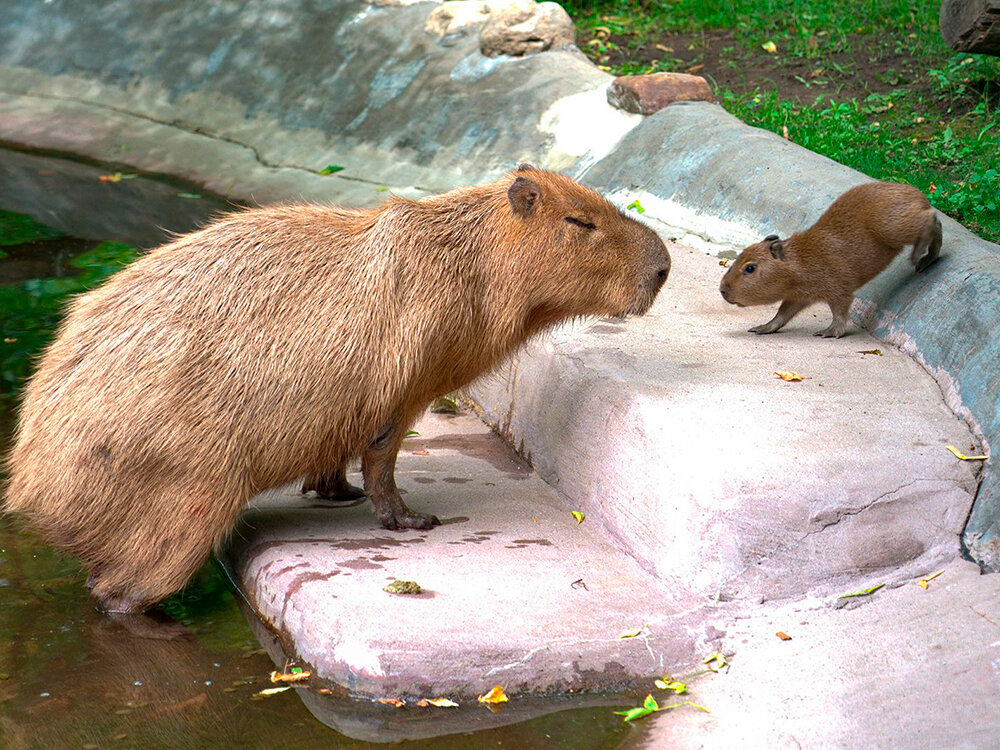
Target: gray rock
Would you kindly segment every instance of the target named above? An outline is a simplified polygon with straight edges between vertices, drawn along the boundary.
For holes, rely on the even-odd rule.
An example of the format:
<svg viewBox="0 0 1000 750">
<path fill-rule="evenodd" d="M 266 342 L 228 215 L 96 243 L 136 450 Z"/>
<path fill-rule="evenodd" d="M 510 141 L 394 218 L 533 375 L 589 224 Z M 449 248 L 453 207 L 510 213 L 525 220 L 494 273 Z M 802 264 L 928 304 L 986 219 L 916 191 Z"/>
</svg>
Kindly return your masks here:
<svg viewBox="0 0 1000 750">
<path fill-rule="evenodd" d="M 490 57 L 501 55 L 521 56 L 564 47 L 575 42 L 575 33 L 571 18 L 561 6 L 554 2 L 537 3 L 533 0 L 513 0 L 492 9 L 489 18 L 480 33 L 480 49 L 483 55 Z"/>
</svg>

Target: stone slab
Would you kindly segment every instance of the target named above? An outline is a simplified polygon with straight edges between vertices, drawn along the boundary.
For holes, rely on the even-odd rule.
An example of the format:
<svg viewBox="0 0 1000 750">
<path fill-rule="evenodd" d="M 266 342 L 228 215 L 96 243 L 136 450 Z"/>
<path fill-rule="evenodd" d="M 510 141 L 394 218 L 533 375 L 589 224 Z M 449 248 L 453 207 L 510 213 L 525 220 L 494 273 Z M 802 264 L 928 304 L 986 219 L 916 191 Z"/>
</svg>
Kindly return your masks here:
<svg viewBox="0 0 1000 750">
<path fill-rule="evenodd" d="M 688 666 L 696 652 L 711 645 L 713 628 L 683 609 L 635 561 L 605 540 L 597 518 L 578 524 L 566 504 L 473 415 L 427 415 L 416 425 L 420 435 L 406 440 L 397 465 L 397 481 L 410 507 L 439 515 L 444 525 L 429 531 L 391 532 L 380 527 L 367 502 L 347 508 L 323 507 L 290 488 L 260 499 L 242 517 L 227 554 L 237 581 L 254 609 L 281 636 L 287 651 L 311 666 L 318 678 L 356 696 L 405 698 L 450 697 L 461 703 L 499 684 L 516 696 L 631 688 L 663 672 Z M 425 591 L 417 596 L 392 595 L 382 590 L 392 579 L 415 580 Z M 642 629 L 641 637 L 620 639 L 622 631 Z"/>
<path fill-rule="evenodd" d="M 870 597 L 852 600 L 851 608 L 833 609 L 828 601 L 799 601 L 732 621 L 723 640 L 732 650 L 729 669 L 690 682 L 690 698 L 712 712 L 680 709 L 650 717 L 621 747 L 631 750 L 669 747 L 715 749 L 778 750 L 808 748 L 884 748 L 977 750 L 996 746 L 1000 729 L 1000 576 L 982 575 L 973 563 L 956 559 L 924 591 L 912 582 L 894 589 L 882 589 Z M 784 642 L 774 635 L 779 630 L 792 637 Z"/>
<path fill-rule="evenodd" d="M 801 596 L 884 579 L 899 580 L 927 572 L 959 554 L 958 539 L 977 488 L 978 462 L 958 462 L 944 445 L 976 446 L 968 429 L 945 405 L 937 385 L 913 360 L 856 328 L 840 340 L 822 340 L 811 335 L 828 324 L 829 310 L 817 305 L 800 314 L 780 334 L 757 336 L 746 331 L 774 313 L 766 307 L 740 309 L 725 303 L 717 291 L 723 270 L 715 257 L 671 243 L 672 275 L 648 315 L 624 321 L 591 321 L 530 345 L 515 363 L 471 389 L 486 415 L 559 493 L 602 522 L 619 544 L 663 580 L 675 596 L 754 600 Z M 804 374 L 804 382 L 784 382 L 773 374 L 788 369 Z M 881 347 L 882 356 L 859 353 Z"/>
</svg>

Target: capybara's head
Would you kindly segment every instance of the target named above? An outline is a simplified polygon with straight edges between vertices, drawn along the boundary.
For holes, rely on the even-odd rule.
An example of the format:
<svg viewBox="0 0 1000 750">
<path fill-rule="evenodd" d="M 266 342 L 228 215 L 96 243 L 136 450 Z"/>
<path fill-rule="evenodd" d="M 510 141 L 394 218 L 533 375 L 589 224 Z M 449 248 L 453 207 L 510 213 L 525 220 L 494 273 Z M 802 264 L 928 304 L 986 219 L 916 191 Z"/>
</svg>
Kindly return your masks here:
<svg viewBox="0 0 1000 750">
<path fill-rule="evenodd" d="M 727 302 L 741 306 L 764 305 L 783 300 L 789 291 L 794 288 L 796 281 L 795 270 L 787 259 L 785 241 L 780 240 L 777 235 L 770 235 L 763 240 L 744 249 L 723 276 L 720 286 L 721 295 Z"/>
<path fill-rule="evenodd" d="M 596 192 L 562 175 L 523 164 L 509 176 L 508 200 L 516 219 L 532 240 L 533 249 L 542 256 L 537 259 L 538 287 L 544 290 L 545 302 L 558 308 L 550 311 L 553 318 L 580 315 L 602 315 L 621 316 L 646 313 L 669 274 L 670 259 L 666 246 L 653 230 L 625 214 Z"/>
</svg>

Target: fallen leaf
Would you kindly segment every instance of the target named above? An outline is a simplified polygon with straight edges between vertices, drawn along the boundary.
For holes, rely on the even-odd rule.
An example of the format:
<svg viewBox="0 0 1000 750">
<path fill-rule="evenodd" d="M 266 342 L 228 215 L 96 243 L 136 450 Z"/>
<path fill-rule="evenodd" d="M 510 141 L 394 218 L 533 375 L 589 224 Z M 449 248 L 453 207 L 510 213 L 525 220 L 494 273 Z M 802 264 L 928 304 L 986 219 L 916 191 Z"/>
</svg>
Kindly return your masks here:
<svg viewBox="0 0 1000 750">
<path fill-rule="evenodd" d="M 774 374 L 780 378 L 785 381 L 802 381 L 804 376 L 800 374 L 793 371 L 775 371 Z"/>
<path fill-rule="evenodd" d="M 405 706 L 405 702 L 399 699 L 393 698 L 382 698 L 377 700 L 377 703 L 382 704 L 394 705 L 396 708 Z"/>
<path fill-rule="evenodd" d="M 109 183 L 115 183 L 119 182 L 123 179 L 123 175 L 120 173 L 115 173 L 113 174 L 103 174 L 98 176 L 98 180 L 102 182 Z"/>
<path fill-rule="evenodd" d="M 717 672 L 721 669 L 728 665 L 728 661 L 721 651 L 717 651 L 706 655 L 703 659 L 703 663 L 706 664 L 707 668 L 713 672 Z"/>
<path fill-rule="evenodd" d="M 419 432 L 411 429 L 412 430 L 407 430 L 405 434 L 404 433 L 404 438 L 419 435 Z"/>
<path fill-rule="evenodd" d="M 721 259 L 723 260 L 719 260 L 719 265 L 725 267 L 729 266 L 731 262 L 732 261 L 730 261 L 726 259 Z"/>
<path fill-rule="evenodd" d="M 676 694 L 682 694 L 686 692 L 686 683 L 671 680 L 668 676 L 663 679 L 657 679 L 653 684 L 658 688 L 664 690 L 671 690 Z"/>
<path fill-rule="evenodd" d="M 789 131 L 787 126 L 783 126 L 782 129 L 782 135 L 785 140 L 790 140 Z"/>
<path fill-rule="evenodd" d="M 614 714 L 624 716 L 624 721 L 630 722 L 643 717 L 660 710 L 658 704 L 651 694 L 646 697 L 642 706 L 636 707 L 622 711 L 615 711 Z"/>
<path fill-rule="evenodd" d="M 177 197 L 188 199 L 201 199 L 202 195 L 191 193 L 177 193 Z"/>
<path fill-rule="evenodd" d="M 584 513 L 577 511 L 571 511 L 571 515 L 575 518 L 578 524 L 582 523 L 585 517 Z"/>
<path fill-rule="evenodd" d="M 507 702 L 508 698 L 504 692 L 501 686 L 495 686 L 486 694 L 478 696 L 477 700 L 481 703 L 493 704 Z"/>
<path fill-rule="evenodd" d="M 641 205 L 640 200 L 636 199 L 625 208 L 628 210 L 634 210 L 641 214 L 645 212 L 645 209 Z"/>
<path fill-rule="evenodd" d="M 289 672 L 271 672 L 271 682 L 302 682 L 302 680 L 308 680 L 313 674 L 304 670 L 297 671 L 293 671 Z"/>
<path fill-rule="evenodd" d="M 320 170 L 319 174 L 324 175 L 328 175 L 336 173 L 345 169 L 343 166 L 335 165 L 327 165 L 324 169 Z"/>
<path fill-rule="evenodd" d="M 917 585 L 926 590 L 928 587 L 928 583 L 932 580 L 943 574 L 944 570 L 940 570 L 928 576 L 917 581 Z"/>
<path fill-rule="evenodd" d="M 282 687 L 269 688 L 262 690 L 252 696 L 254 698 L 265 697 L 283 692 L 291 689 L 290 686 L 280 686 Z"/>
<path fill-rule="evenodd" d="M 416 451 L 411 451 L 411 455 L 420 456 L 427 456 L 431 453 L 427 450 L 414 450 Z"/>
<path fill-rule="evenodd" d="M 271 683 L 294 683 L 309 679 L 311 677 L 311 673 L 300 668 L 296 668 L 288 672 L 271 671 L 270 676 Z"/>
<path fill-rule="evenodd" d="M 696 74 L 704 70 L 705 66 L 704 64 L 696 64 L 686 69 L 687 74 Z"/>
<path fill-rule="evenodd" d="M 320 688 L 315 691 L 319 694 L 328 695 L 332 694 L 332 689 L 328 688 Z"/>
<path fill-rule="evenodd" d="M 395 580 L 383 587 L 384 591 L 393 594 L 409 595 L 422 593 L 422 589 L 420 585 L 413 581 Z"/>
<path fill-rule="evenodd" d="M 777 48 L 776 44 L 772 41 L 767 41 L 760 46 L 766 53 L 773 54 L 777 53 Z"/>
<path fill-rule="evenodd" d="M 867 596 L 885 586 L 885 583 L 880 583 L 870 588 L 841 595 L 837 598 L 845 598 Z"/>
<path fill-rule="evenodd" d="M 962 453 L 955 447 L 951 445 L 946 445 L 945 448 L 955 455 L 959 460 L 988 460 L 989 456 L 987 455 L 966 455 Z"/>
<path fill-rule="evenodd" d="M 783 641 L 787 641 L 793 638 L 783 631 L 776 632 L 776 636 Z"/>
<path fill-rule="evenodd" d="M 673 53 L 673 48 L 662 44 L 655 44 L 654 47 L 658 50 L 667 53 Z"/>
<path fill-rule="evenodd" d="M 425 707 L 428 705 L 438 707 L 457 707 L 460 705 L 447 698 L 436 698 L 434 699 L 423 699 L 417 702 L 417 705 Z"/>
<path fill-rule="evenodd" d="M 873 355 L 882 356 L 882 349 L 871 349 L 869 350 L 861 350 L 857 352 L 863 355 Z"/>
<path fill-rule="evenodd" d="M 631 638 L 639 636 L 642 632 L 642 628 L 637 629 L 627 630 L 622 632 L 619 636 L 620 639 Z"/>
</svg>

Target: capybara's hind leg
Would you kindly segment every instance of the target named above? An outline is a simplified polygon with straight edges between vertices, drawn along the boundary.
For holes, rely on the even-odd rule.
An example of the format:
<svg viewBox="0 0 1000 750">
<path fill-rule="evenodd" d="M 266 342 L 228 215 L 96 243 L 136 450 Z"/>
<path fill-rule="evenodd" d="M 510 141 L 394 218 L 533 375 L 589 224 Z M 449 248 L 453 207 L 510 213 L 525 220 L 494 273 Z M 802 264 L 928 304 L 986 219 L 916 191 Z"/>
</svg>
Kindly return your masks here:
<svg viewBox="0 0 1000 750">
<path fill-rule="evenodd" d="M 922 272 L 938 259 L 942 242 L 942 228 L 939 218 L 934 214 L 915 244 L 912 251 L 911 260 L 917 272 Z"/>
<path fill-rule="evenodd" d="M 330 473 L 318 474 L 309 474 L 305 479 L 302 489 L 303 494 L 315 492 L 318 498 L 341 501 L 353 501 L 365 497 L 364 490 L 349 483 L 346 476 L 346 467 L 342 465 Z"/>
<path fill-rule="evenodd" d="M 97 560 L 91 560 L 91 574 L 88 585 L 100 608 L 109 613 L 137 614 L 146 610 L 182 588 L 209 556 L 213 547 L 232 527 L 242 504 L 239 497 L 227 497 L 220 493 L 172 485 L 159 497 L 151 497 L 144 527 L 122 531 L 119 538 L 110 539 Z"/>
<path fill-rule="evenodd" d="M 412 528 L 417 529 L 428 529 L 441 523 L 436 516 L 415 512 L 405 505 L 395 484 L 394 477 L 395 463 L 399 447 L 405 434 L 405 420 L 399 419 L 386 424 L 378 438 L 369 445 L 363 456 L 362 467 L 366 493 L 372 501 L 376 515 L 384 527 L 390 529 Z"/>
</svg>

